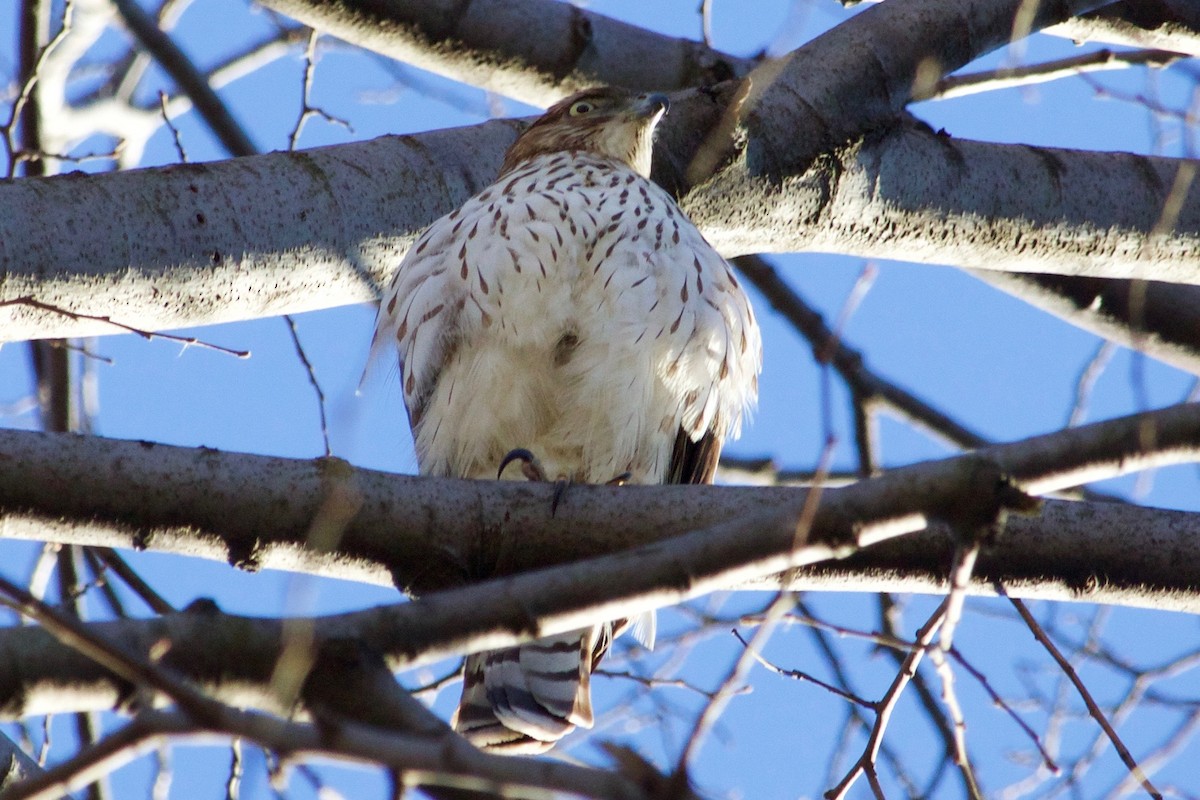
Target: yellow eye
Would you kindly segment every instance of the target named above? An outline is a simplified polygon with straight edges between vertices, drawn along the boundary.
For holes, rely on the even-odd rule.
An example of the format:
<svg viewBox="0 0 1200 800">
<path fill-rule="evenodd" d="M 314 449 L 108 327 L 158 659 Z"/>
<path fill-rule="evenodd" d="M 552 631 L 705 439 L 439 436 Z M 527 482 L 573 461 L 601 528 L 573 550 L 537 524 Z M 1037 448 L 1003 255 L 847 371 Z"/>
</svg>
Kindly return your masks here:
<svg viewBox="0 0 1200 800">
<path fill-rule="evenodd" d="M 595 109 L 595 105 L 589 101 L 581 100 L 571 105 L 569 112 L 569 116 L 579 116 L 590 112 Z"/>
</svg>

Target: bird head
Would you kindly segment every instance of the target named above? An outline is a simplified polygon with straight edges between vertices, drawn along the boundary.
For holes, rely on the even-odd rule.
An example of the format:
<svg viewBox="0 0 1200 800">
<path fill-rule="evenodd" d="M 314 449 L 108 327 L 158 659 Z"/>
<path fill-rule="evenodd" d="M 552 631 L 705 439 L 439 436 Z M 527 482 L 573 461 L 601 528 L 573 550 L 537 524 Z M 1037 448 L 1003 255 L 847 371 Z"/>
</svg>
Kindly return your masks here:
<svg viewBox="0 0 1200 800">
<path fill-rule="evenodd" d="M 589 153 L 618 161 L 649 177 L 654 129 L 670 104 L 666 95 L 655 93 L 637 93 L 614 87 L 602 87 L 582 91 L 557 103 L 527 128 L 508 150 L 501 170 L 502 174 L 522 163 L 542 154 L 568 151 Z"/>
</svg>

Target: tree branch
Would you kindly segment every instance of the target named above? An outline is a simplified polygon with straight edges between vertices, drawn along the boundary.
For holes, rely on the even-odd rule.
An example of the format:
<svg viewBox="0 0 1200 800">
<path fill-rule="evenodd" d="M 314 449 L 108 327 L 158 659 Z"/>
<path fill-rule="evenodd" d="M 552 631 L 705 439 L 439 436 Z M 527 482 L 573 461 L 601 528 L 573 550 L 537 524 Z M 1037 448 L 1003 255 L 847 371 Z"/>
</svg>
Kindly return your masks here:
<svg viewBox="0 0 1200 800">
<path fill-rule="evenodd" d="M 248 135 L 217 95 L 206 78 L 195 66 L 168 34 L 161 30 L 156 20 L 134 0 L 112 0 L 125 24 L 141 46 L 153 55 L 158 64 L 167 72 L 184 93 L 190 97 L 196 109 L 231 156 L 246 156 L 259 152 Z"/>
<path fill-rule="evenodd" d="M 0 183 L 0 237 L 7 245 L 0 255 L 0 301 L 30 296 L 47 305 L 155 330 L 283 314 L 366 301 L 375 297 L 375 286 L 397 263 L 422 228 L 492 181 L 503 152 L 515 137 L 516 123 L 505 121 L 478 126 L 290 153 L 277 153 L 209 164 L 179 165 L 151 170 Z M 14 305 L 0 308 L 0 340 L 113 333 L 112 324 Z M 62 236 L 62 230 L 88 230 L 88 237 Z"/>
<path fill-rule="evenodd" d="M 805 494 L 780 488 L 762 493 L 776 503 L 742 504 L 734 515 L 683 535 L 595 558 L 432 594 L 412 602 L 287 624 L 311 626 L 314 641 L 356 637 L 386 658 L 392 669 L 406 668 L 461 653 L 501 647 L 606 620 L 630 616 L 732 586 L 779 580 L 773 577 L 917 530 L 937 519 L 980 522 L 1023 500 L 1000 477 L 1002 471 L 1033 491 L 1046 491 L 1075 483 L 1086 475 L 1111 475 L 1152 464 L 1200 459 L 1200 405 L 1185 405 L 990 448 L 963 457 L 902 468 L 849 487 L 824 490 L 814 514 Z M 97 637 L 137 654 L 158 651 L 161 640 L 172 644 L 163 662 L 219 696 L 278 711 L 279 695 L 269 689 L 285 636 L 283 621 L 229 616 L 200 608 L 151 620 L 96 623 Z M 701 506 L 704 493 L 693 487 L 572 487 L 553 518 L 548 514 L 553 485 L 408 479 L 419 490 L 447 494 L 423 516 L 411 512 L 393 535 L 415 542 L 414 529 L 456 531 L 511 527 L 527 539 L 540 525 L 569 524 L 574 538 L 587 530 L 580 509 L 597 500 L 607 510 L 604 521 L 620 529 L 618 508 L 641 508 L 657 495 L 671 495 L 678 508 Z M 9 627 L 0 637 L 0 713 L 11 716 L 76 708 L 112 707 L 127 690 L 102 669 L 34 629 Z M 293 484 L 292 497 L 344 498 L 353 481 L 371 476 L 326 468 L 324 490 Z M 55 437 L 59 449 L 55 471 L 40 475 L 33 466 L 24 471 L 25 482 L 66 490 L 71 462 L 68 438 Z M 294 515 L 298 511 L 262 490 L 260 514 Z M 419 556 L 406 565 L 393 565 L 398 575 L 432 583 Z M 358 506 L 366 516 L 392 510 L 383 498 L 362 496 Z M 197 460 L 194 471 L 217 471 L 220 455 L 211 452 Z M 162 487 L 143 498 L 150 508 L 170 502 L 170 490 Z M 229 527 L 250 523 L 228 507 L 221 518 Z M 0 462 L 7 470 L 26 462 L 7 454 Z M 141 468 L 133 458 L 120 469 L 134 475 Z M 327 508 L 315 515 L 310 508 L 307 519 L 331 518 Z M 485 515 L 488 501 L 510 500 Z M 224 477 L 254 485 L 245 473 Z M 424 553 L 437 551 L 432 537 L 424 541 Z M 92 492 L 91 513 L 105 515 L 98 505 Z M 392 500 L 396 506 L 411 501 L 402 495 Z M 222 487 L 210 484 L 218 503 Z M 176 523 L 187 505 L 181 497 Z M 348 534 L 360 519 L 347 520 Z M 451 495 L 457 486 L 471 495 Z M 4 505 L 24 505 L 10 497 Z"/>
<path fill-rule="evenodd" d="M 773 487 L 573 487 L 554 516 L 548 514 L 553 488 L 538 484 L 425 479 L 352 468 L 338 460 L 301 461 L 87 437 L 0 430 L 0 536 L 175 553 L 224 561 L 239 567 L 284 569 L 403 587 L 417 593 L 457 586 L 464 582 L 597 556 L 741 519 L 748 508 L 777 511 L 804 503 L 804 490 Z M 1200 583 L 1200 559 L 1171 556 L 1200 548 L 1200 515 L 1115 505 L 1048 502 L 1039 516 L 1010 518 L 1006 536 L 981 559 L 975 591 L 988 591 L 987 581 L 1000 578 L 1024 595 L 1180 608 L 1200 603 L 1193 588 Z M 888 591 L 941 591 L 953 541 L 939 530 L 867 551 L 852 559 L 793 577 L 794 588 Z M 1137 432 L 1136 416 L 1034 439 L 1059 443 L 1060 456 L 1080 463 L 1113 444 L 1103 431 Z M 1185 405 L 1146 418 L 1176 420 L 1160 431 L 1161 441 L 1183 446 L 1194 436 L 1187 421 L 1200 415 L 1197 405 Z M 342 520 L 332 544 L 310 543 L 316 518 Z M 1078 436 L 1092 443 L 1073 453 Z"/>
<path fill-rule="evenodd" d="M 1027 273 L 1023 274 L 979 269 L 970 271 L 974 276 L 1078 327 L 1196 375 L 1200 375 L 1200 286 L 1172 284 L 1154 280 L 1116 280 Z"/>
<path fill-rule="evenodd" d="M 723 253 L 814 249 L 1010 270 L 1120 277 L 1154 274 L 1156 279 L 1200 284 L 1200 188 L 1185 185 L 1174 226 L 1159 225 L 1178 173 L 1188 161 L 951 141 L 911 125 L 894 126 L 922 58 L 936 58 L 946 70 L 1008 40 L 1010 2 L 990 3 L 969 49 L 958 39 L 964 9 L 910 18 L 902 9 L 942 8 L 944 0 L 882 7 L 857 16 L 753 78 L 753 98 L 739 96 L 734 85 L 678 96 L 661 136 L 658 178 L 678 188 L 694 186 L 685 207 Z M 396 264 L 419 230 L 491 180 L 517 126 L 511 122 L 220 163 L 125 174 L 14 182 L 0 186 L 1 269 L 7 274 L 0 300 L 29 296 L 55 307 L 160 329 L 310 310 L 370 299 L 374 284 Z M 44 310 L 0 308 L 0 336 L 7 339 L 107 333 L 110 327 L 95 321 L 58 319 Z M 728 134 L 744 128 L 745 147 L 726 155 Z M 97 232 L 85 241 L 60 235 L 71 229 Z M 901 43 L 885 40 L 895 30 L 910 30 Z M 890 64 L 888 76 L 871 71 L 880 61 Z M 1138 199 L 1127 203 L 1106 202 L 1114 194 Z M 946 39 L 945 53 L 926 43 Z M 168 303 L 160 298 L 165 285 L 172 287 Z M 893 63 L 905 45 L 915 50 Z"/>
<path fill-rule="evenodd" d="M 822 157 L 802 172 L 781 173 L 776 181 L 733 167 L 687 197 L 685 209 L 722 253 L 821 251 L 1003 271 L 1108 278 L 1145 278 L 1176 283 L 1200 284 L 1200 181 L 1176 181 L 1196 168 L 1196 162 L 1134 155 L 995 144 L 956 139 L 911 122 L 895 125 Z M 1164 211 L 1175 192 L 1182 207 L 1164 228 Z M 1113 204 L 1111 197 L 1120 195 L 1130 201 Z"/>
<path fill-rule="evenodd" d="M 1078 42 L 1099 41 L 1135 47 L 1164 49 L 1200 57 L 1200 10 L 1189 0 L 1122 0 L 1047 28 L 1045 32 Z"/>
<path fill-rule="evenodd" d="M 568 94 L 601 83 L 648 91 L 674 91 L 713 84 L 748 74 L 754 62 L 716 51 L 698 42 L 664 36 L 558 0 L 474 0 L 461 12 L 458 3 L 406 0 L 266 0 L 261 4 L 355 45 L 455 80 L 505 95 L 535 106 L 547 107 Z"/>
<path fill-rule="evenodd" d="M 502 152 L 515 136 L 517 123 L 507 122 L 222 162 L 111 174 L 29 179 L 0 184 L 0 236 L 8 246 L 0 254 L 0 302 L 30 296 L 41 304 L 154 330 L 262 317 L 368 301 L 422 228 L 492 180 Z M 1200 186 L 1192 187 L 1174 230 L 1150 237 L 1182 161 L 1122 154 L 1085 153 L 945 139 L 911 125 L 841 152 L 838 159 L 784 180 L 782 185 L 731 204 L 721 192 L 693 194 L 688 210 L 727 254 L 747 251 L 820 250 L 999 269 L 1113 277 L 1153 273 L 1157 279 L 1200 284 Z M 76 318 L 30 306 L 0 306 L 0 340 L 109 334 L 118 328 L 99 319 Z M 707 114 L 708 97 L 695 93 L 681 103 L 680 124 Z M 63 237 L 62 230 L 90 230 L 90 237 Z M 1113 186 L 1130 203 L 1108 203 Z"/>
</svg>

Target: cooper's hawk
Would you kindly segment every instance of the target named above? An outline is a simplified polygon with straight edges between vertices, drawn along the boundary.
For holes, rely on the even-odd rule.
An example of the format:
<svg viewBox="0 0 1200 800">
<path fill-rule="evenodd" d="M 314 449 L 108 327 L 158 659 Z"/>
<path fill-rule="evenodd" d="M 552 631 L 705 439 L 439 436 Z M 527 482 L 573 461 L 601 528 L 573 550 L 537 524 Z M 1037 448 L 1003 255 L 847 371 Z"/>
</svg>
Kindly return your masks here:
<svg viewBox="0 0 1200 800">
<path fill-rule="evenodd" d="M 664 190 L 649 180 L 653 132 L 668 105 L 666 96 L 602 88 L 581 92 L 557 104 L 522 133 L 506 155 L 499 178 L 457 210 L 433 223 L 408 252 L 384 294 L 377 323 L 376 346 L 394 342 L 399 351 L 404 397 L 423 475 L 494 479 L 505 456 L 520 447 L 534 455 L 549 478 L 602 484 L 619 476 L 636 483 L 711 482 L 723 440 L 738 433 L 743 411 L 755 401 L 761 358 L 760 334 L 748 301 L 733 273 Z M 468 658 L 456 727 L 476 744 L 508 752 L 542 752 L 577 726 L 591 726 L 590 671 L 628 621 L 622 620 Z"/>
</svg>

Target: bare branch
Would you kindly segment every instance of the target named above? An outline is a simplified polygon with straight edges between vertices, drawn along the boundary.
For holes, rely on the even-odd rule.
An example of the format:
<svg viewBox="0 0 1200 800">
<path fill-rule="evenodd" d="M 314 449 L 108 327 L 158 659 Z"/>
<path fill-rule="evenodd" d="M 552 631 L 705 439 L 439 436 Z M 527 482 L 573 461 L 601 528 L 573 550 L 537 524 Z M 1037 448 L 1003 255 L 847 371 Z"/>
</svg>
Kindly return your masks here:
<svg viewBox="0 0 1200 800">
<path fill-rule="evenodd" d="M 101 323 L 135 334 L 147 340 L 162 339 L 177 342 L 187 347 L 195 347 L 212 350 L 243 359 L 251 357 L 250 351 L 236 350 L 209 343 L 194 337 L 183 337 L 165 333 L 149 331 L 127 325 L 104 316 L 90 315 L 56 307 L 39 301 L 31 297 L 19 297 L 9 300 L 0 300 L 0 307 L 9 306 L 25 306 L 42 311 L 61 315 L 72 320 Z"/>
<path fill-rule="evenodd" d="M 881 378 L 869 369 L 861 352 L 850 347 L 828 327 L 819 313 L 804 301 L 778 274 L 766 259 L 759 256 L 745 256 L 735 260 L 739 270 L 764 296 L 773 308 L 782 315 L 809 341 L 814 353 L 822 353 L 847 384 L 857 402 L 883 406 L 927 432 L 960 448 L 976 448 L 987 444 L 985 439 L 902 388 Z"/>
<path fill-rule="evenodd" d="M 1078 327 L 1196 375 L 1200 372 L 1200 286 L 1186 286 L 1154 280 L 1104 280 L 1093 278 L 1040 274 L 1022 274 L 979 269 L 969 271 L 976 277 Z"/>
<path fill-rule="evenodd" d="M 283 318 L 288 327 L 289 332 L 297 357 L 300 361 L 306 373 L 309 383 L 313 389 L 316 398 L 319 418 L 320 429 L 324 448 L 324 454 L 327 458 L 332 456 L 325 395 L 318 380 L 313 366 L 309 359 L 301 342 L 295 322 L 291 315 L 284 315 Z"/>
<path fill-rule="evenodd" d="M 381 4 L 358 0 L 265 0 L 264 5 L 353 44 L 445 76 L 545 108 L 570 93 L 602 83 L 635 89 L 671 91 L 707 85 L 747 74 L 753 62 L 716 51 L 700 43 L 663 36 L 567 3 L 550 0 L 474 0 L 463 14 L 449 9 L 447 4 L 405 0 Z"/>
<path fill-rule="evenodd" d="M 1200 13 L 1190 0 L 1122 0 L 1047 28 L 1046 33 L 1070 39 L 1077 42 L 1097 41 L 1134 47 L 1163 49 L 1200 57 Z"/>
<path fill-rule="evenodd" d="M 723 588 L 759 581 L 920 528 L 942 514 L 977 516 L 998 512 L 1011 495 L 983 463 L 998 463 L 1019 480 L 1043 488 L 1071 479 L 1081 467 L 1107 462 L 1114 471 L 1151 459 L 1145 438 L 1152 429 L 1160 438 L 1155 451 L 1172 458 L 1200 451 L 1200 408 L 1183 407 L 1070 430 L 953 459 L 900 469 L 850 487 L 824 490 L 809 531 L 800 526 L 807 517 L 805 493 L 788 490 L 763 491 L 760 503 L 740 503 L 734 516 L 668 541 L 432 595 L 413 602 L 291 624 L 310 626 L 315 641 L 335 637 L 360 637 L 398 669 L 452 655 L 500 647 L 610 619 L 630 616 Z M 604 526 L 620 528 L 614 507 L 644 508 L 652 497 L 673 495 L 674 511 L 703 506 L 704 493 L 693 487 L 574 487 L 552 519 L 547 514 L 553 485 L 407 479 L 411 487 L 448 499 L 456 488 L 469 492 L 393 519 L 406 520 L 390 530 L 392 537 L 411 543 L 410 563 L 392 565 L 405 584 L 437 585 L 429 572 L 445 554 L 431 531 L 466 529 L 477 535 L 473 520 L 512 523 L 524 541 L 538 528 L 565 523 L 577 540 L 587 529 L 580 511 L 600 499 Z M 211 691 L 237 695 L 269 709 L 279 698 L 268 689 L 284 636 L 280 621 L 243 619 L 196 611 L 153 620 L 100 623 L 95 627 L 133 652 L 149 653 L 164 636 L 173 643 L 166 663 L 180 671 L 216 670 L 218 675 L 193 676 Z M 0 676 L 0 686 L 22 687 L 0 703 L 7 715 L 51 711 L 58 702 L 112 704 L 119 690 L 105 674 L 52 646 L 40 630 L 4 630 L 0 645 L 19 656 L 4 664 L 20 681 Z M 304 493 L 300 482 L 288 487 L 290 497 L 352 492 L 372 481 L 369 474 L 328 466 L 318 488 Z M 25 483 L 69 487 L 62 474 L 71 440 L 57 438 L 55 463 L 44 480 L 30 479 L 37 466 L 21 458 L 0 460 L 21 463 Z M 365 516 L 389 515 L 420 492 L 390 500 L 372 498 L 346 531 L 347 545 Z M 167 498 L 178 516 L 178 499 L 161 486 L 141 495 L 148 508 Z M 247 482 L 246 474 L 228 475 L 216 458 L 190 468 L 216 472 L 225 480 Z M 260 490 L 263 511 L 289 517 L 288 506 Z M 237 519 L 224 507 L 217 527 L 256 524 L 254 519 Z M 201 482 L 218 502 L 223 495 L 211 475 Z M 68 681 L 75 689 L 65 698 L 53 682 Z M 532 563 L 548 564 L 551 554 L 543 549 Z M 95 492 L 85 507 L 97 514 Z"/>
<path fill-rule="evenodd" d="M 1083 73 L 1126 69 L 1137 66 L 1162 68 L 1188 57 L 1182 54 L 1159 50 L 1115 51 L 1104 49 L 1076 56 L 1043 63 L 944 77 L 931 90 L 929 99 L 949 99 L 978 93 L 1041 83 L 1076 76 Z"/>
<path fill-rule="evenodd" d="M 338 461 L 298 461 L 84 437 L 60 437 L 0 430 L 0 529 L 6 537 L 175 552 L 230 562 L 242 567 L 288 569 L 427 590 L 456 585 L 469 578 L 464 565 L 495 562 L 495 553 L 506 553 L 498 573 L 576 560 L 741 517 L 748 507 L 766 511 L 803 506 L 807 494 L 798 489 L 706 487 L 574 487 L 555 516 L 547 515 L 553 489 L 542 485 L 421 479 L 350 468 Z M 1115 505 L 1050 502 L 1037 517 L 1011 516 L 995 549 L 983 552 L 978 567 L 981 580 L 1001 576 L 1024 596 L 1045 596 L 1182 608 L 1194 607 L 1200 558 L 1170 556 L 1194 552 L 1200 540 L 1196 515 Z M 1091 463 L 1105 453 L 1111 470 L 1135 468 L 1140 427 L 1151 420 L 1160 425 L 1158 446 L 1181 449 L 1170 457 L 1186 457 L 1186 445 L 1197 437 L 1197 405 L 1075 429 L 982 453 L 1023 453 L 1008 468 L 1032 469 L 1037 461 Z M 887 543 L 850 559 L 792 577 L 791 587 L 943 592 L 952 539 L 939 529 L 905 540 Z M 328 493 L 350 490 L 363 502 L 333 554 L 308 546 L 310 524 Z M 904 481 L 907 474 L 951 472 L 963 461 L 947 461 L 898 471 L 888 481 Z M 872 490 L 869 482 L 824 493 Z M 631 518 L 628 504 L 635 498 L 641 514 Z M 480 546 L 481 526 L 495 532 Z M 971 584 L 972 592 L 991 591 L 978 580 Z"/>
<path fill-rule="evenodd" d="M 642 795 L 618 776 L 592 769 L 485 755 L 454 734 L 418 702 L 397 689 L 381 659 L 360 651 L 354 642 L 326 640 L 304 690 L 312 709 L 325 720 L 321 726 L 300 725 L 229 707 L 206 697 L 150 656 L 134 656 L 106 640 L 98 626 L 87 626 L 0 578 L 0 601 L 14 606 L 66 645 L 132 685 L 136 691 L 158 690 L 178 706 L 178 713 L 142 712 L 132 724 L 101 741 L 84 746 L 74 757 L 5 791 L 6 800 L 59 797 L 63 790 L 93 782 L 162 736 L 213 732 L 250 739 L 282 753 L 323 753 L 387 765 L 404 772 L 413 785 L 434 784 L 496 792 L 503 787 L 505 796 L 541 798 L 565 789 L 597 798 L 638 798 Z M 350 714 L 361 722 L 349 723 L 333 716 Z M 369 682 L 374 692 L 353 691 L 356 681 L 359 689 Z M 339 681 L 329 681 L 329 670 L 338 672 Z M 384 735 L 377 729 L 382 726 L 393 729 Z M 150 653 L 162 652 L 161 642 Z"/>
<path fill-rule="evenodd" d="M 191 99 L 197 110 L 229 153 L 234 156 L 251 155 L 259 151 L 202 74 L 168 35 L 160 29 L 157 22 L 134 0 L 113 0 L 125 24 L 138 41 Z"/>
<path fill-rule="evenodd" d="M 945 607 L 944 602 L 917 632 L 913 648 L 905 659 L 900 670 L 882 699 L 876 705 L 876 719 L 863 754 L 847 774 L 836 786 L 825 793 L 827 800 L 839 800 L 845 796 L 860 775 L 866 774 L 869 780 L 873 780 L 875 766 L 886 729 L 896 705 L 905 688 L 915 674 L 918 667 L 942 621 Z"/>
<path fill-rule="evenodd" d="M 768 642 L 778 621 L 791 610 L 796 600 L 789 592 L 779 592 L 761 615 L 760 623 L 751 641 L 741 651 L 716 691 L 711 695 L 698 716 L 678 760 L 675 773 L 681 775 L 686 774 L 688 766 L 699 752 L 704 741 L 734 695 L 742 690 L 742 684 L 752 664 L 759 659 L 758 655 Z"/>
<path fill-rule="evenodd" d="M 1131 774 L 1152 798 L 1162 800 L 1162 795 L 1153 785 L 1139 766 L 1094 700 L 1074 668 L 1048 637 L 1020 599 L 1010 598 L 1013 605 L 1035 638 L 1044 647 L 1073 685 L 1086 705 L 1090 714 L 1102 728 L 1112 743 Z"/>
<path fill-rule="evenodd" d="M 999 269 L 1131 278 L 1144 273 L 1175 282 L 1200 282 L 1200 187 L 1183 197 L 1173 232 L 1153 235 L 1182 162 L 1112 154 L 1078 153 L 948 140 L 914 126 L 895 127 L 918 67 L 932 58 L 948 70 L 1008 40 L 1013 0 L 990 4 L 987 19 L 972 20 L 972 50 L 928 51 L 961 42 L 958 4 L 925 0 L 917 6 L 949 9 L 910 20 L 904 6 L 886 5 L 857 16 L 773 66 L 779 74 L 759 73 L 753 99 L 726 85 L 677 97 L 662 133 L 658 176 L 665 184 L 690 191 L 685 207 L 723 253 L 818 249 Z M 381 140 L 259 160 L 142 174 L 60 179 L 34 189 L 19 182 L 0 187 L 0 236 L 20 244 L 4 254 L 5 297 L 33 295 L 42 302 L 87 314 L 135 318 L 156 329 L 294 312 L 370 299 L 374 284 L 394 266 L 418 230 L 490 180 L 515 128 L 496 123 L 478 129 Z M 34 312 L 3 315 L 3 337 L 18 338 L 97 332 L 100 326 L 66 325 Z M 164 308 L 144 276 L 165 274 L 187 297 Z M 71 226 L 113 233 L 87 246 L 56 234 Z M 881 79 L 868 65 L 894 58 L 894 74 Z M 688 170 L 699 150 L 718 172 Z M 913 30 L 911 41 L 882 41 L 895 30 Z M 729 153 L 725 136 L 736 134 L 745 147 Z M 229 219 L 241 206 L 257 209 L 250 225 L 245 214 Z M 150 194 L 155 197 L 153 218 L 140 212 Z M 94 217 L 100 209 L 119 210 L 101 223 Z M 23 220 L 20 230 L 2 228 L 5 220 Z M 1130 199 L 1126 204 L 1106 202 L 1115 193 Z M 977 208 L 986 201 L 989 221 L 983 222 Z"/>
</svg>

